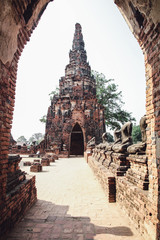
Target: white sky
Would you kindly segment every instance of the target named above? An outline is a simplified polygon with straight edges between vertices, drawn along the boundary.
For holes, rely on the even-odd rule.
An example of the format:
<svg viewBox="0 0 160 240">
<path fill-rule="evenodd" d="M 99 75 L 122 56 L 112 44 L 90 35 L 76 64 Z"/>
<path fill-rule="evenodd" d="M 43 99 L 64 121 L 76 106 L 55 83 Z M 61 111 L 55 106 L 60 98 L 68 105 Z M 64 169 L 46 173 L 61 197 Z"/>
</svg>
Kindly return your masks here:
<svg viewBox="0 0 160 240">
<path fill-rule="evenodd" d="M 45 124 L 42 124 L 39 120 L 42 116 L 47 114 L 47 110 L 50 104 L 50 102 L 48 94 L 58 86 L 60 77 L 64 75 L 65 66 L 69 63 L 69 51 L 72 46 L 72 42 L 75 29 L 75 23 L 80 23 L 82 27 L 82 31 L 89 63 L 92 69 L 104 74 L 107 79 L 111 78 L 115 79 L 115 83 L 119 85 L 119 90 L 121 90 L 125 104 L 124 109 L 131 112 L 136 119 L 138 125 L 140 118 L 145 114 L 145 83 L 144 60 L 142 52 L 136 40 L 129 29 L 118 9 L 112 0 L 56 0 L 49 4 L 40 21 L 38 26 L 34 31 L 21 56 L 19 63 L 18 75 L 16 93 L 16 100 L 13 123 L 12 132 L 15 141 L 19 136 L 23 135 L 28 139 L 32 134 L 40 132 L 45 133 Z"/>
</svg>

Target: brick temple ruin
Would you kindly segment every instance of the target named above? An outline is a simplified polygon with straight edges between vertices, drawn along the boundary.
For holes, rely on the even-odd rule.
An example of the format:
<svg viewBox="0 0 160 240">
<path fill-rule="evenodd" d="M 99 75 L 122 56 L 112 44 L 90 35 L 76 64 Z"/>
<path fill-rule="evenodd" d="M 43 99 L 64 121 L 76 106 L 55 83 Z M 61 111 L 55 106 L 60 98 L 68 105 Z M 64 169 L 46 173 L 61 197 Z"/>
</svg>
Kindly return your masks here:
<svg viewBox="0 0 160 240">
<path fill-rule="evenodd" d="M 156 240 L 160 239 L 160 172 L 159 168 L 160 164 L 160 102 L 159 94 L 160 84 L 160 59 L 159 55 L 160 43 L 160 4 L 159 0 L 147 0 L 143 1 L 137 0 L 114 0 L 140 46 L 144 54 L 146 81 L 146 118 L 147 126 L 146 133 L 147 139 L 146 156 L 141 159 L 128 156 L 128 160 L 131 164 L 133 171 L 129 171 L 125 182 L 125 176 L 117 177 L 116 201 L 133 220 L 135 225 L 144 236 L 148 239 Z M 24 47 L 38 23 L 50 0 L 0 0 L 0 28 L 1 32 L 0 45 L 0 113 L 0 218 L 0 233 L 1 235 L 13 226 L 24 214 L 32 205 L 36 200 L 36 196 L 35 179 L 20 172 L 17 166 L 20 159 L 9 156 L 9 146 L 10 136 L 15 100 L 15 93 L 18 63 L 19 59 Z M 144 172 L 146 162 L 148 170 L 148 185 L 147 190 L 140 188 L 144 185 L 138 184 L 133 184 L 132 179 L 134 178 L 132 174 L 136 169 L 137 176 L 143 174 L 143 170 L 139 172 L 141 165 Z M 114 157 L 115 162 L 117 158 L 115 152 Z M 108 160 L 110 156 L 105 156 Z M 111 181 L 114 179 L 107 179 Z"/>
<path fill-rule="evenodd" d="M 105 130 L 104 111 L 103 107 L 98 103 L 96 96 L 96 83 L 94 78 L 91 73 L 91 69 L 87 61 L 87 57 L 86 52 L 84 48 L 84 42 L 80 24 L 77 23 L 75 26 L 75 32 L 73 42 L 72 49 L 69 54 L 69 63 L 65 69 L 65 76 L 59 80 L 59 95 L 54 95 L 54 96 L 51 102 L 51 105 L 48 110 L 46 126 L 46 131 L 45 138 L 46 148 L 48 151 L 51 150 L 57 154 L 61 154 L 62 156 L 77 155 L 82 155 L 86 149 L 86 143 L 91 140 L 94 136 L 96 143 L 100 143 L 101 137 Z"/>
</svg>

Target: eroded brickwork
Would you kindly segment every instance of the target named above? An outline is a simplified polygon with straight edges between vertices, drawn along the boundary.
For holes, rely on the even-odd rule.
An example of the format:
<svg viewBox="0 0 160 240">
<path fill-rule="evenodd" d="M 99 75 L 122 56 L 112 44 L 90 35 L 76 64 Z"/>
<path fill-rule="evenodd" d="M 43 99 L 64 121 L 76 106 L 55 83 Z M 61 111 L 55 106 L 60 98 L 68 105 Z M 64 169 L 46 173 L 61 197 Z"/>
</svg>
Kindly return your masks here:
<svg viewBox="0 0 160 240">
<path fill-rule="evenodd" d="M 23 215 L 27 209 L 29 209 L 36 199 L 35 178 L 27 176 L 25 180 L 23 177 L 23 173 L 20 177 L 15 167 L 15 172 L 9 173 L 13 165 L 14 167 L 14 160 L 12 159 L 8 161 L 10 135 L 15 99 L 15 93 L 17 73 L 18 62 L 23 49 L 27 41 L 29 41 L 31 34 L 36 26 L 43 12 L 49 1 L 49 0 L 44 1 L 40 0 L 18 1 L 20 0 L 8 1 L 2 0 L 0 3 L 0 30 L 1 34 L 0 39 L 0 217 L 0 235 L 15 224 Z M 15 184 L 12 185 L 9 178 L 13 178 Z M 23 182 L 18 182 L 18 179 L 22 177 Z"/>
<path fill-rule="evenodd" d="M 135 222 L 136 226 L 141 232 L 147 240 L 156 239 L 157 210 L 157 208 L 152 201 L 149 196 L 148 185 L 149 185 L 148 176 L 148 163 L 146 155 L 129 154 L 115 153 L 112 151 L 107 151 L 103 150 L 97 151 L 93 150 L 93 155 L 88 157 L 88 163 L 97 177 L 103 188 L 106 194 L 106 196 L 109 202 L 118 202 L 122 208 L 126 210 L 131 219 Z"/>
<path fill-rule="evenodd" d="M 146 105 L 147 127 L 147 153 L 146 151 L 147 159 L 147 163 L 149 183 L 149 188 L 147 196 L 147 203 L 142 199 L 143 204 L 146 204 L 147 208 L 149 208 L 152 213 L 147 216 L 152 219 L 148 223 L 148 229 L 152 230 L 151 229 L 151 225 L 153 226 L 152 231 L 151 230 L 153 239 L 160 239 L 160 211 L 159 213 L 160 205 L 160 190 L 159 186 L 160 180 L 160 173 L 159 169 L 160 161 L 160 118 L 160 99 L 159 95 L 160 81 L 160 59 L 159 55 L 160 43 L 160 1 L 130 1 L 126 0 L 124 1 L 118 0 L 120 1 L 115 1 L 130 27 L 133 33 L 137 39 L 142 50 L 144 54 L 146 75 Z M 134 201 L 133 202 L 134 209 L 136 213 L 136 202 L 135 198 L 130 197 L 130 201 Z M 130 212 L 128 204 L 126 205 L 126 209 Z M 143 221 L 139 221 L 140 222 L 143 226 Z M 124 191 L 124 199 L 126 194 Z M 157 230 L 157 236 L 155 233 Z M 124 184 L 124 189 L 126 187 Z M 134 215 L 134 212 L 131 214 Z"/>
<path fill-rule="evenodd" d="M 47 120 L 46 127 L 46 133 L 45 138 L 47 142 L 47 148 L 51 149 L 60 154 L 67 155 L 74 154 L 78 155 L 82 154 L 86 147 L 86 143 L 94 136 L 95 136 L 97 144 L 99 142 L 102 134 L 105 130 L 104 119 L 104 113 L 103 108 L 98 102 L 96 96 L 96 89 L 95 80 L 91 74 L 91 69 L 87 61 L 87 57 L 86 52 L 84 48 L 84 43 L 80 24 L 76 24 L 75 32 L 74 37 L 72 48 L 69 55 L 70 59 L 70 63 L 66 66 L 65 71 L 65 77 L 62 77 L 59 82 L 59 95 L 55 95 L 48 110 Z M 80 150 L 81 146 L 83 149 L 81 152 Z M 78 131 L 82 133 L 78 135 Z M 81 141 L 83 142 L 82 147 L 81 145 Z M 76 149 L 75 151 L 72 149 Z"/>
<path fill-rule="evenodd" d="M 6 231 L 14 226 L 14 224 L 22 218 L 27 210 L 35 203 L 36 199 L 37 193 L 35 185 L 35 177 L 27 175 L 27 174 L 19 169 L 19 163 L 21 159 L 19 155 L 9 155 L 8 164 L 7 180 L 6 185 L 6 192 L 5 201 L 1 206 L 0 230 L 0 236 L 2 236 Z"/>
</svg>

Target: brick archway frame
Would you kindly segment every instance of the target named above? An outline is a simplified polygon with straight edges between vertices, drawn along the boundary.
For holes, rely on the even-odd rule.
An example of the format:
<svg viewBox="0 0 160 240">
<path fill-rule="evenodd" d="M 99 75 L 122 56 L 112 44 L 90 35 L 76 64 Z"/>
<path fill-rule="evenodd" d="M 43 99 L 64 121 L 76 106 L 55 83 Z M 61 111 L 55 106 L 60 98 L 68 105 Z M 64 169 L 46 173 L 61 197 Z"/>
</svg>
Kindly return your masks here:
<svg viewBox="0 0 160 240">
<path fill-rule="evenodd" d="M 17 72 L 18 62 L 20 56 L 27 41 L 29 41 L 31 35 L 38 23 L 41 16 L 48 4 L 52 0 L 1 0 L 0 5 L 0 30 L 1 34 L 0 39 L 0 119 L 0 217 L 1 215 L 0 225 L 4 222 L 9 211 L 10 202 L 7 198 L 6 189 L 8 166 L 8 150 L 11 126 L 12 122 L 15 98 L 15 92 Z M 139 44 L 144 54 L 146 74 L 146 111 L 148 127 L 147 128 L 147 154 L 149 161 L 149 199 L 154 204 L 150 207 L 156 212 L 155 229 L 157 232 L 156 238 L 158 239 L 160 230 L 159 222 L 160 214 L 159 210 L 160 194 L 158 188 L 160 184 L 160 103 L 160 44 L 159 38 L 160 26 L 160 4 L 158 0 L 115 0 L 115 2 L 128 24 Z"/>
</svg>

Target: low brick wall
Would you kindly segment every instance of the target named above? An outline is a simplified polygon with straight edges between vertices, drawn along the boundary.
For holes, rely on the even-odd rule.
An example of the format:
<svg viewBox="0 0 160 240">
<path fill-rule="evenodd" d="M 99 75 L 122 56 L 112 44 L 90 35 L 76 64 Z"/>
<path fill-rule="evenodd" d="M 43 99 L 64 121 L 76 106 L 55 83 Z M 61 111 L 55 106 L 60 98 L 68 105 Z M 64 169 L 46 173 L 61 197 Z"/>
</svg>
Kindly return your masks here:
<svg viewBox="0 0 160 240">
<path fill-rule="evenodd" d="M 145 240 L 156 240 L 156 230 L 158 221 L 157 220 L 157 208 L 156 204 L 149 200 L 149 191 L 144 190 L 130 182 L 128 180 L 126 176 L 117 176 L 117 173 L 114 174 L 110 169 L 103 165 L 102 162 L 97 161 L 93 156 L 89 156 L 88 163 L 91 168 L 101 184 L 107 197 L 109 202 L 116 202 L 123 208 L 130 218 L 134 223 L 136 228 L 140 231 L 145 238 Z"/>
<path fill-rule="evenodd" d="M 29 210 L 32 205 L 34 204 L 37 199 L 37 193 L 35 185 L 35 176 L 26 175 L 26 179 L 20 184 L 6 195 L 5 203 L 2 207 L 2 204 L 1 207 L 0 226 L 0 236 L 1 236 L 7 231 L 13 227 L 15 223 L 22 219 L 27 210 Z"/>
<path fill-rule="evenodd" d="M 156 230 L 157 218 L 156 211 L 157 209 L 154 203 L 149 200 L 148 191 L 145 191 L 135 186 L 131 183 L 126 180 L 126 177 L 117 177 L 116 180 L 116 185 L 117 201 L 129 216 L 134 222 L 137 229 L 144 235 L 145 239 L 146 240 L 155 240 L 156 238 Z"/>
</svg>

